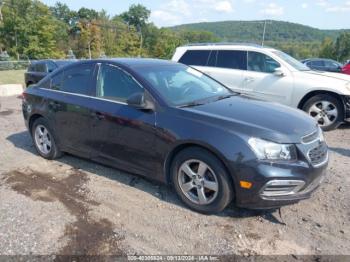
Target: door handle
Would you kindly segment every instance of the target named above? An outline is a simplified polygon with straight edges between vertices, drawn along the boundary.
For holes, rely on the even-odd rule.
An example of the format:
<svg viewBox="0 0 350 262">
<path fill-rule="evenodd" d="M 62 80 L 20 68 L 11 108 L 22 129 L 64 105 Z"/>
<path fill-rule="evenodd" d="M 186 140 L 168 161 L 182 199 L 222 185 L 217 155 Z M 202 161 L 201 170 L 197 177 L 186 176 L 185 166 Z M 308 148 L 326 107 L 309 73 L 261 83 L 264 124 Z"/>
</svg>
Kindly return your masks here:
<svg viewBox="0 0 350 262">
<path fill-rule="evenodd" d="M 52 109 L 60 109 L 62 107 L 61 103 L 55 101 L 51 101 L 50 100 L 49 105 Z"/>
<path fill-rule="evenodd" d="M 245 80 L 245 82 L 250 83 L 250 82 L 254 82 L 255 80 L 255 78 L 251 77 L 246 77 Z"/>
<path fill-rule="evenodd" d="M 106 118 L 105 115 L 100 112 L 95 112 L 91 113 L 91 116 L 99 120 L 102 120 Z"/>
</svg>

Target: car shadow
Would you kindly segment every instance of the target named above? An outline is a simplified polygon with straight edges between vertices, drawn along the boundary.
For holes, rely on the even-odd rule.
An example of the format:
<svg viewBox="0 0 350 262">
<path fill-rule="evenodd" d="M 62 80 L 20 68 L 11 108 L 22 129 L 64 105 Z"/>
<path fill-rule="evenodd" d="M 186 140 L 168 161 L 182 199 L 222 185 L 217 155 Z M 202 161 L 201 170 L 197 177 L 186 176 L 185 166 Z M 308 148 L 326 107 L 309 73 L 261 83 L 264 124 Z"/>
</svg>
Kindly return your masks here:
<svg viewBox="0 0 350 262">
<path fill-rule="evenodd" d="M 344 123 L 337 128 L 339 129 L 350 129 L 350 122 L 346 122 Z"/>
<path fill-rule="evenodd" d="M 95 174 L 137 189 L 152 195 L 163 201 L 179 206 L 183 208 L 187 208 L 178 198 L 172 187 L 150 179 L 125 172 L 78 157 L 66 153 L 64 156 L 56 160 L 58 162 L 72 167 L 72 168 Z M 234 207 L 234 203 L 231 203 L 225 210 L 216 215 L 222 217 L 230 217 L 238 219 L 241 218 L 256 217 L 260 217 L 272 223 L 284 225 L 274 214 L 276 210 L 252 210 Z M 7 137 L 7 140 L 11 142 L 15 147 L 33 154 L 38 155 L 31 138 L 28 132 L 24 131 L 19 133 L 13 134 Z"/>
<path fill-rule="evenodd" d="M 329 147 L 330 150 L 338 154 L 342 155 L 346 157 L 350 157 L 350 149 L 341 148 L 333 147 Z"/>
</svg>

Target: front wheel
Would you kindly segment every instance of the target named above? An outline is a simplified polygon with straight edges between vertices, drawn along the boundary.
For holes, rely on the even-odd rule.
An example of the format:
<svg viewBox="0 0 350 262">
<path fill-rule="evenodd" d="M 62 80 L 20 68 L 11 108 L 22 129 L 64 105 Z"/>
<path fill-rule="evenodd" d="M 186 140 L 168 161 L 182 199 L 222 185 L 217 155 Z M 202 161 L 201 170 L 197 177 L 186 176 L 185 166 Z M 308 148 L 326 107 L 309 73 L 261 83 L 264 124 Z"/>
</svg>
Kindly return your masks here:
<svg viewBox="0 0 350 262">
<path fill-rule="evenodd" d="M 177 154 L 173 162 L 171 167 L 172 181 L 175 189 L 178 195 L 183 202 L 192 209 L 199 212 L 208 214 L 222 211 L 231 201 L 233 197 L 233 188 L 229 177 L 226 170 L 221 162 L 213 154 L 201 148 L 192 147 L 184 150 Z"/>
<path fill-rule="evenodd" d="M 344 118 L 344 111 L 342 103 L 334 97 L 330 95 L 325 94 L 321 94 L 310 98 L 304 105 L 303 110 L 316 120 L 320 126 L 324 131 L 329 131 L 335 129 L 343 122 Z"/>
</svg>

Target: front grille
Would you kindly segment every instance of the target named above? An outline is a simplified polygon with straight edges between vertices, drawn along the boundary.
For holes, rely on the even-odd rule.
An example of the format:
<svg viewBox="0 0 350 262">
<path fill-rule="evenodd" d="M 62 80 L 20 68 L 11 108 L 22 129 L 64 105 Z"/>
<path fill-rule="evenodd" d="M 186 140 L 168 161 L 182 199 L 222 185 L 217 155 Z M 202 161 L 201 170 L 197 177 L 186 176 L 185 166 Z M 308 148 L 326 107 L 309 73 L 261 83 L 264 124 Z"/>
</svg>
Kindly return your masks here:
<svg viewBox="0 0 350 262">
<path fill-rule="evenodd" d="M 316 131 L 310 134 L 303 137 L 302 138 L 302 143 L 307 144 L 312 142 L 319 138 L 319 130 Z"/>
<path fill-rule="evenodd" d="M 317 146 L 309 151 L 308 156 L 310 161 L 313 166 L 317 166 L 324 163 L 326 160 L 328 156 L 328 149 L 326 143 L 322 142 Z"/>
</svg>

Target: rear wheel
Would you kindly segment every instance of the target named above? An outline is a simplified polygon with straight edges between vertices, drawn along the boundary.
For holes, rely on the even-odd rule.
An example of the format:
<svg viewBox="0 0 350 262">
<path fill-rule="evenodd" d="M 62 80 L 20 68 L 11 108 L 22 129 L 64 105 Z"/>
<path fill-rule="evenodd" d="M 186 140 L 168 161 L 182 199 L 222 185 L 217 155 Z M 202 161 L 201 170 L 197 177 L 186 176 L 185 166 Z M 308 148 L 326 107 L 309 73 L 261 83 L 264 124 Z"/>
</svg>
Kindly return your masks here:
<svg viewBox="0 0 350 262">
<path fill-rule="evenodd" d="M 31 133 L 33 138 L 34 144 L 39 154 L 43 157 L 50 160 L 55 159 L 61 156 L 62 154 L 60 150 L 58 148 L 53 135 L 53 132 L 51 131 L 47 122 L 44 118 L 38 118 L 33 124 Z"/>
<path fill-rule="evenodd" d="M 212 153 L 200 148 L 193 147 L 184 150 L 177 154 L 172 164 L 171 168 L 172 180 L 175 190 L 182 201 L 193 210 L 203 213 L 216 213 L 221 211 L 231 202 L 233 195 L 233 190 L 230 179 L 222 163 Z"/>
<path fill-rule="evenodd" d="M 329 131 L 335 129 L 343 122 L 344 118 L 344 112 L 342 103 L 334 97 L 330 95 L 325 94 L 321 94 L 312 97 L 304 104 L 303 110 L 316 120 L 321 127 L 325 131 Z"/>
</svg>

